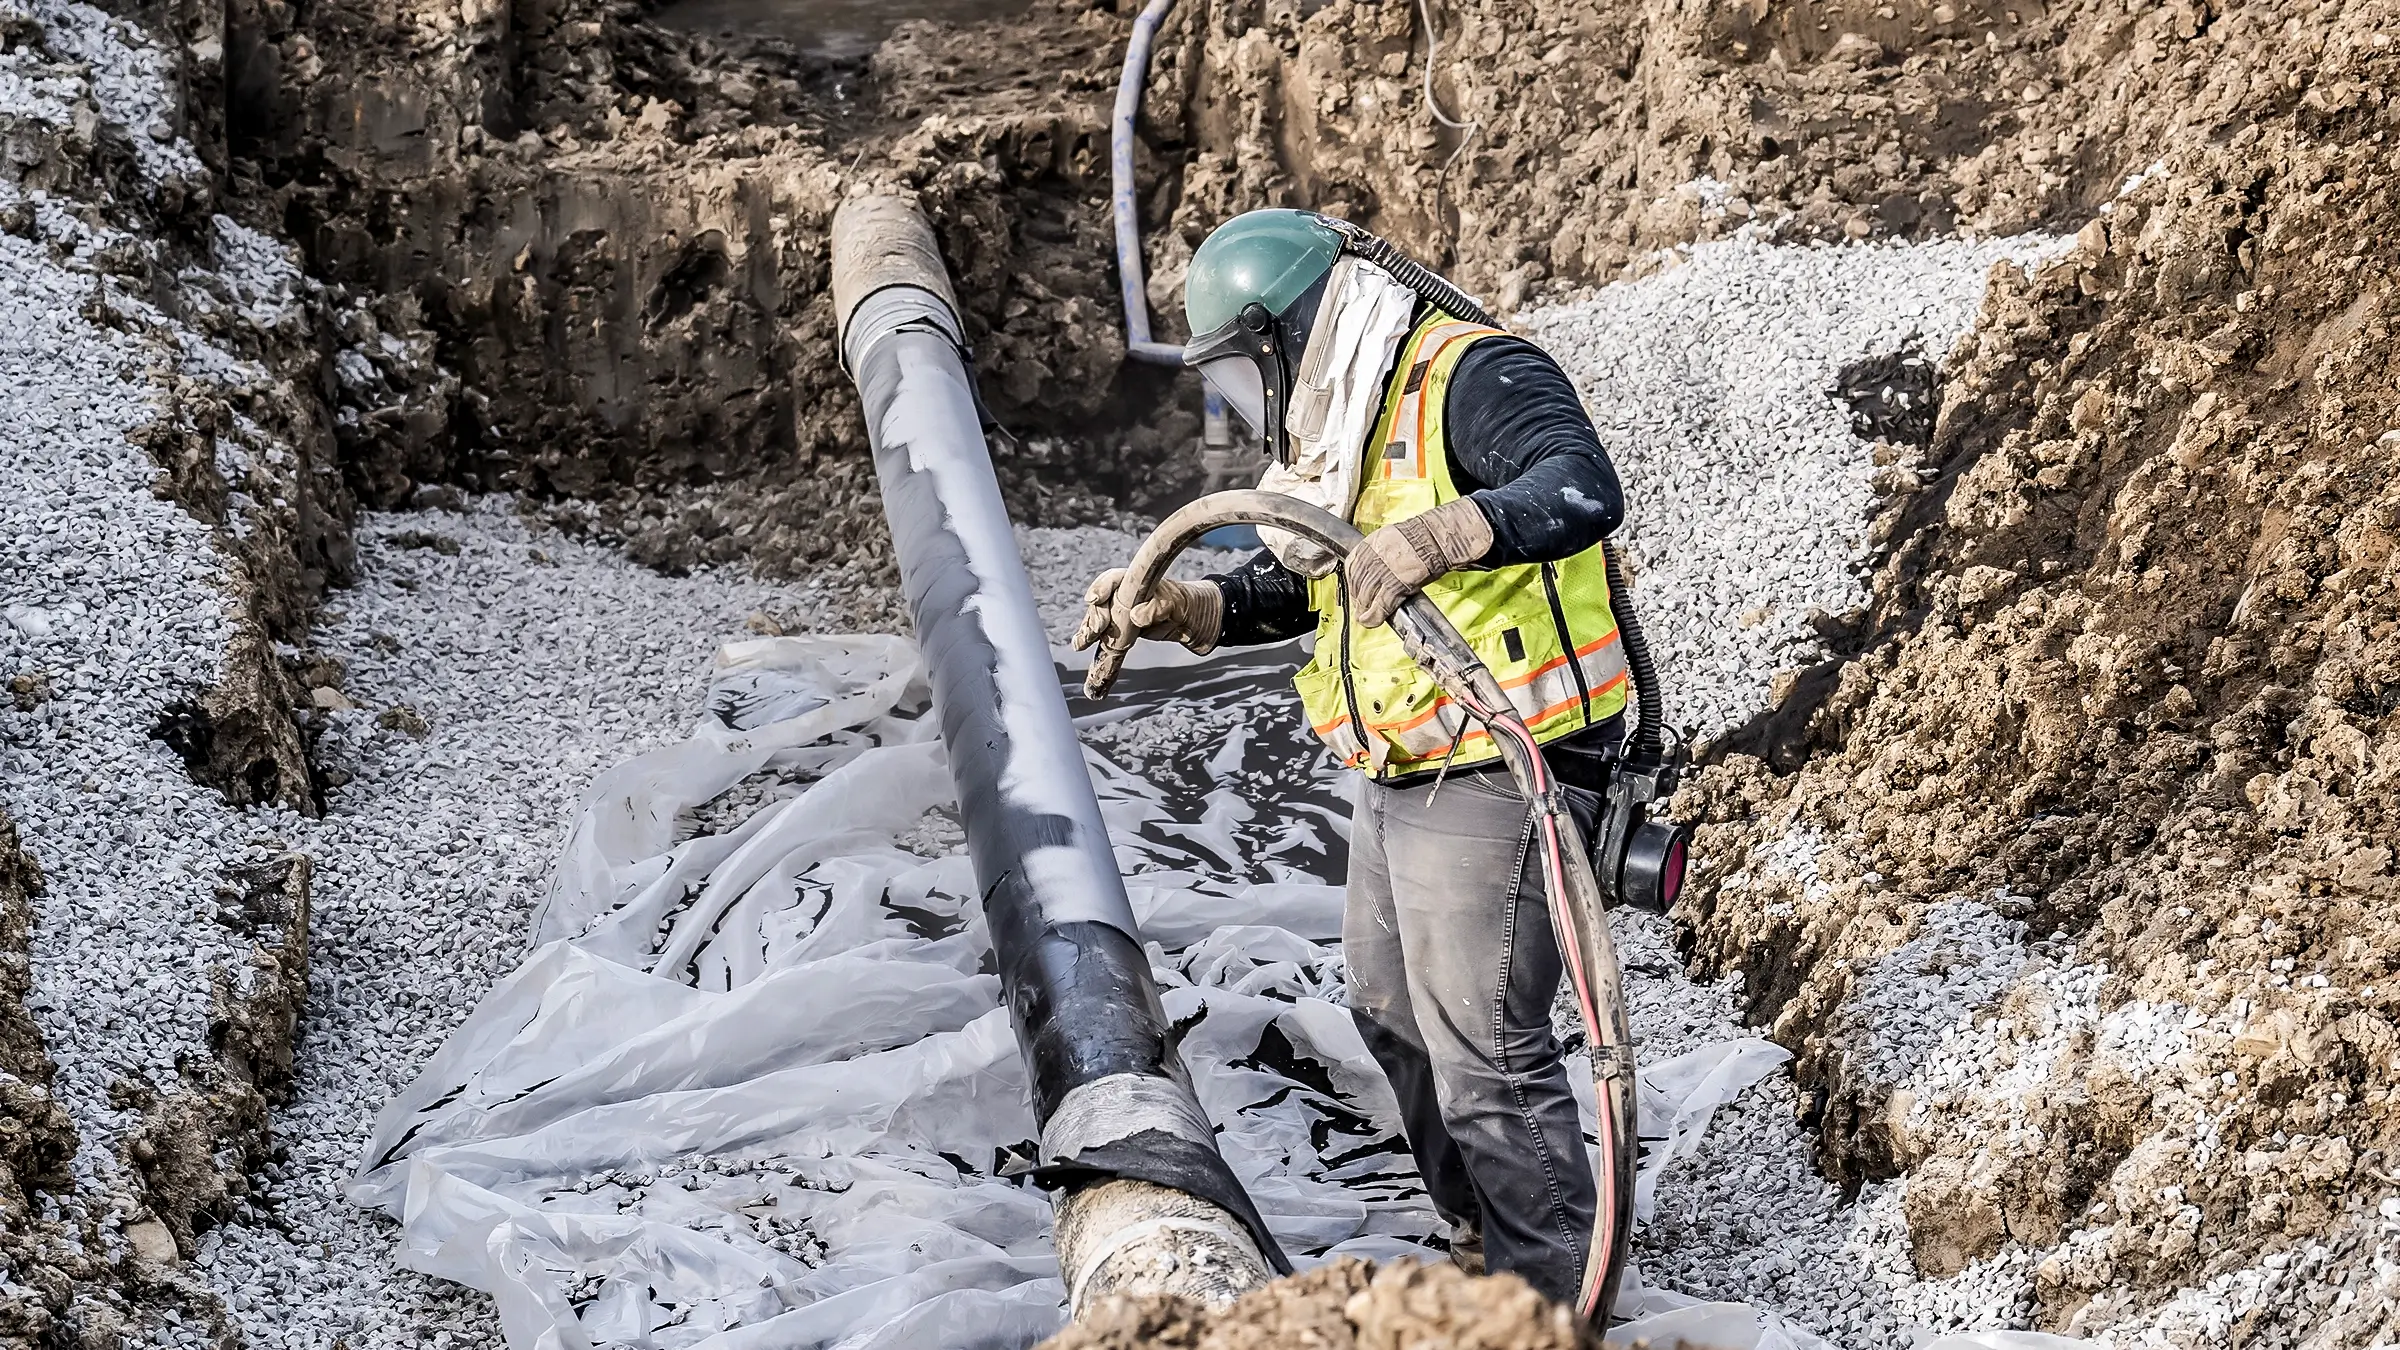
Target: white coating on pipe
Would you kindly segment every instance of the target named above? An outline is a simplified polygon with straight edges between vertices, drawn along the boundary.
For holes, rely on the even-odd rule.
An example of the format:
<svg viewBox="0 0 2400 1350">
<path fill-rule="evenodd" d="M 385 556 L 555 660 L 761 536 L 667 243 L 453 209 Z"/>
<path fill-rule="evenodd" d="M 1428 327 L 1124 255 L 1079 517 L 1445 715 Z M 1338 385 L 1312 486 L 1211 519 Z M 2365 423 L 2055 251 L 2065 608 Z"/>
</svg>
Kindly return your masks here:
<svg viewBox="0 0 2400 1350">
<path fill-rule="evenodd" d="M 1087 1306 L 1095 1279 L 1113 1259 L 1140 1246 L 1173 1243 L 1189 1248 L 1202 1245 L 1228 1249 L 1251 1245 L 1247 1236 L 1230 1224 L 1181 1216 L 1163 1216 L 1130 1223 L 1111 1232 L 1105 1243 L 1086 1255 L 1071 1275 L 1068 1305 L 1078 1313 Z M 1193 1264 L 1181 1251 L 1173 1259 L 1177 1267 Z"/>
<path fill-rule="evenodd" d="M 953 445 L 948 433 L 960 424 L 977 425 L 965 376 L 955 362 L 935 361 L 905 346 L 895 354 L 900 385 L 878 429 L 878 444 L 906 446 L 911 471 L 929 477 L 976 588 L 962 608 L 974 615 L 995 656 L 994 679 L 1008 754 L 997 787 L 1013 809 L 1070 820 L 1078 835 L 1097 843 L 1083 847 L 1060 844 L 1029 849 L 1022 863 L 1048 922 L 1099 922 L 1133 933 L 1139 932 L 1119 876 L 1097 866 L 1103 857 L 1113 863 L 1078 741 L 1059 695 L 1055 666 L 1011 526 L 982 456 L 980 435 L 972 448 Z"/>
<path fill-rule="evenodd" d="M 1043 1130 L 1040 1152 L 1045 1161 L 1067 1161 L 1086 1151 L 1123 1140 L 1146 1130 L 1161 1130 L 1213 1147 L 1214 1128 L 1202 1113 L 1189 1089 L 1171 1080 L 1136 1074 L 1114 1074 L 1076 1086 L 1065 1094 Z"/>
<path fill-rule="evenodd" d="M 1070 1317 L 1080 1318 L 1095 1302 L 1113 1293 L 1173 1293 L 1219 1308 L 1272 1278 L 1256 1243 L 1228 1213 L 1185 1193 L 1143 1181 L 1118 1179 L 1085 1188 L 1060 1199 L 1056 1233 L 1061 1273 L 1068 1285 Z"/>
</svg>

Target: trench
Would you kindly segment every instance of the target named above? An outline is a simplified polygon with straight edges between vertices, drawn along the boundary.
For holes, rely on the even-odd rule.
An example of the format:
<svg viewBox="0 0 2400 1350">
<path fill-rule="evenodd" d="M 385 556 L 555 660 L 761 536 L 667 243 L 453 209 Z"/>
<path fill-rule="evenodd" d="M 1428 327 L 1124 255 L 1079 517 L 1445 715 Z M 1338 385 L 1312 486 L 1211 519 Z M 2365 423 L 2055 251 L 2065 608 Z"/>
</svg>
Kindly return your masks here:
<svg viewBox="0 0 2400 1350">
<path fill-rule="evenodd" d="M 110 751 L 163 806 L 136 833 L 180 871 L 310 857 L 307 1003 L 291 1065 L 242 1064 L 246 1123 L 129 1118 L 113 1075 L 188 1087 L 173 1036 L 118 1046 L 139 1002 L 87 1000 L 89 923 L 61 928 L 57 905 L 122 893 L 153 853 L 113 860 L 57 846 L 74 784 L 12 798 L 57 875 L 36 966 L 90 1185 L 106 1185 L 117 1140 L 135 1133 L 199 1156 L 142 1172 L 150 1198 L 118 1221 L 217 1302 L 225 1325 L 260 1345 L 536 1343 L 547 1334 L 683 1345 L 763 1327 L 826 1344 L 1028 1344 L 1057 1323 L 1046 1205 L 1012 1174 L 1025 1138 L 1011 1049 L 995 1031 L 950 821 L 920 762 L 854 794 L 867 822 L 735 906 L 592 948 L 606 915 L 561 878 L 555 839 L 591 790 L 704 721 L 708 654 L 729 637 L 841 632 L 895 619 L 829 349 L 799 294 L 768 303 L 823 202 L 782 183 L 743 209 L 793 212 L 747 232 L 660 200 L 690 182 L 654 162 L 580 162 L 568 136 L 423 166 L 395 127 L 378 175 L 314 177 L 332 146 L 269 143 L 304 111 L 238 102 L 228 144 L 291 179 L 283 208 L 331 335 L 332 426 L 276 423 L 251 443 L 263 464 L 289 436 L 370 508 L 348 529 L 357 556 L 273 553 L 303 531 L 259 531 L 241 488 L 194 502 L 109 584 L 234 552 L 270 595 L 263 626 L 305 656 L 267 665 L 261 702 L 305 700 L 308 761 L 239 743 L 219 710 L 197 771 L 237 763 L 224 817 L 118 725 Z M 1991 246 L 1817 254 L 1747 241 L 1720 246 L 1675 275 L 1523 316 L 1583 380 L 1628 477 L 1658 495 L 1631 537 L 1685 726 L 1732 726 L 1765 700 L 1768 673 L 1807 639 L 1806 609 L 1853 601 L 1868 454 L 1831 391 L 1842 366 L 1965 330 Z M 1295 728 L 1284 652 L 1156 671 L 1082 725 L 1211 1114 L 1279 1238 L 1304 1257 L 1437 1255 L 1442 1240 L 1397 1146 L 1388 1097 L 1339 1017 L 1338 900 L 1346 794 Z M 1096 200 L 1058 148 L 1071 117 L 994 115 L 966 148 L 1001 159 L 998 190 L 922 188 L 943 210 L 997 414 L 1067 402 L 1076 414 L 1002 443 L 1001 472 L 1022 517 L 1050 522 L 1157 499 L 1124 488 L 1189 442 L 1189 417 L 1124 418 L 1142 377 L 1099 381 L 1115 316 L 1058 279 L 1103 255 Z M 1790 1079 L 1770 1076 L 1667 1146 L 1641 1263 L 1658 1299 L 1720 1297 L 1873 1342 L 1920 1320 L 1888 1196 L 1851 1205 L 1812 1171 Z M 1745 1040 L 1735 988 L 1690 984 L 1666 924 L 1627 916 L 1620 933 L 1651 1069 Z M 891 716 L 683 808 L 680 844 L 738 830 L 856 755 L 923 746 Z M 210 225 L 215 286 L 290 342 L 308 281 L 276 242 L 230 221 Z M 1053 522 L 1025 535 L 1055 634 L 1086 578 L 1131 550 L 1127 534 Z M 783 1072 L 885 1095 L 877 1127 L 761 1123 L 757 1081 Z M 739 994 L 800 959 L 819 1041 L 761 1050 Z M 736 71 L 816 108 L 862 71 L 855 51 L 759 51 Z M 218 358 L 235 428 L 276 396 L 270 343 Z M 148 1024 L 207 1043 L 220 1012 L 195 988 L 161 988 Z M 1850 1261 L 1857 1297 L 1829 1303 L 1790 1266 L 1791 1251 Z M 143 913 L 121 964 L 175 968 L 176 928 Z M 1810 459 L 1768 464 L 1763 445 L 1792 426 L 1778 402 L 1804 408 Z M 99 630 L 57 608 L 11 624 L 70 645 Z M 767 151 L 805 170 L 823 150 L 797 114 Z M 173 657 L 199 667 L 255 614 L 232 613 Z M 106 705 L 68 698 L 43 715 L 63 745 Z M 105 587 L 94 600 L 141 632 L 156 600 Z M 171 851 L 198 827 L 244 841 L 221 861 Z M 234 925 L 201 954 L 234 969 L 258 934 Z M 1782 589 L 1761 617 L 1745 571 L 1766 557 Z M 642 1044 L 663 1020 L 722 1058 Z M 419 93 L 385 89 L 367 111 L 404 122 Z M 295 772 L 320 816 L 267 805 Z M 527 277 L 528 306 L 477 285 L 493 272 Z M 35 465 L 27 499 L 47 503 L 73 480 Z M 740 91 L 682 89 L 698 120 Z M 868 149 L 878 132 L 864 116 L 825 124 Z M 63 289 L 64 269 L 26 253 L 23 275 Z M 263 469 L 217 471 L 280 504 Z M 398 185 L 422 191 L 423 209 L 364 200 Z M 86 356 L 95 371 L 132 339 L 99 336 Z M 876 1001 L 907 967 L 915 1004 Z M 199 1315 L 163 1334 L 196 1345 L 210 1333 Z M 635 36 L 618 50 L 689 73 Z M 556 320 L 588 305 L 610 320 L 585 330 Z M 616 1066 L 616 1099 L 592 1086 L 594 1062 Z M 1830 295 L 1878 297 L 1833 322 Z"/>
<path fill-rule="evenodd" d="M 854 187 L 913 193 L 940 224 L 996 433 L 993 457 L 1054 638 L 1085 581 L 1198 484 L 1196 391 L 1123 360 L 1108 252 L 1104 108 L 1130 12 L 1055 3 L 799 9 L 764 3 L 235 3 L 129 16 L 34 0 L 0 20 L 0 316 L 0 938 L 1 1332 L 33 1343 L 294 1346 L 1032 1344 L 1059 1316 L 1047 1204 L 1021 1180 L 1029 1122 L 981 961 L 960 846 L 910 698 L 669 812 L 664 845 L 704 854 L 811 793 L 856 815 L 718 911 L 671 906 L 642 932 L 560 862 L 594 791 L 753 707 L 794 709 L 870 654 L 905 665 L 902 609 L 824 293 L 824 223 Z M 2389 887 L 2371 813 L 2304 865 L 2273 949 L 2242 898 L 2027 863 L 2074 822 L 2047 810 L 1964 888 L 1895 890 L 1828 821 L 1882 819 L 1825 794 L 1865 684 L 1892 677 L 1870 603 L 2010 605 L 2048 544 L 1959 519 L 2017 467 L 2006 437 L 2036 420 L 2119 436 L 2054 376 L 2107 314 L 2212 292 L 2233 334 L 2265 238 L 2361 285 L 2279 352 L 2382 352 L 2366 232 L 2327 216 L 2266 233 L 2258 149 L 2206 119 L 2306 83 L 2260 54 L 2179 64 L 2238 87 L 2213 103 L 2140 72 L 2076 97 L 2046 6 L 1431 6 L 1185 1 L 1163 34 L 1137 152 L 1154 314 L 1171 341 L 1174 281 L 1207 226 L 1246 205 L 1292 202 L 1349 212 L 1491 297 L 1574 376 L 1632 492 L 1628 545 L 1677 723 L 1813 786 L 1817 826 L 1735 773 L 1713 780 L 1729 862 L 1708 913 L 1617 917 L 1653 1104 L 1726 1100 L 1656 1126 L 1638 1299 L 1710 1344 L 1875 1347 L 2000 1327 L 2099 1326 L 2123 1343 L 2226 1344 L 2238 1327 L 2380 1316 L 2400 1222 L 2377 1149 L 2339 1114 L 2384 1087 L 2373 969 L 2292 970 L 2345 917 L 2304 908 Z M 1347 793 L 1298 734 L 1279 650 L 1150 669 L 1078 725 L 1212 1119 L 1280 1241 L 1305 1260 L 1441 1254 L 1377 1079 L 1343 1034 L 1336 920 Z M 2280 686 L 2214 733 L 2277 819 L 2346 779 L 2390 682 L 2326 658 L 2346 693 L 2311 750 Z M 2385 633 L 2367 606 L 2391 520 L 2256 465 L 2344 561 L 2329 653 Z M 2110 930 L 2167 894 L 2257 942 L 2258 987 L 2180 985 L 2182 947 Z M 2368 486 L 2390 482 L 2381 381 L 2331 422 Z M 2091 21 L 2137 53 L 2244 31 L 2161 10 Z M 2128 262 L 2126 223 L 2171 190 L 2222 220 Z M 1960 712 L 1930 685 L 1888 694 L 1879 733 L 1912 750 Z M 2376 116 L 2333 85 L 2304 102 L 2323 168 Z M 2037 523 L 2126 488 L 2099 527 L 2151 508 L 2115 477 L 2043 500 Z M 2236 159 L 2140 190 L 2135 169 L 2184 150 Z M 1955 425 L 1906 402 L 1925 385 L 1974 397 Z M 2172 840 L 2139 811 L 2103 821 L 2129 849 Z M 2111 475 L 2150 473 L 2165 447 L 2111 443 Z M 1684 1082 L 1748 1044 L 1755 1082 Z M 2043 282 L 2041 225 L 2085 234 Z M 2381 191 L 2380 150 L 2323 179 Z M 2146 370 L 2141 328 L 2089 349 Z M 2231 590 L 2193 631 L 2244 626 Z M 1800 1078 L 1750 1037 L 1801 1048 Z"/>
<path fill-rule="evenodd" d="M 318 638 L 347 667 L 354 710 L 332 713 L 317 754 L 343 780 L 303 845 L 316 857 L 319 968 L 275 1201 L 212 1232 L 197 1259 L 255 1337 L 305 1345 L 409 1329 L 462 1344 L 570 1333 L 697 1344 L 785 1334 L 804 1344 L 1028 1344 L 1055 1328 L 1060 1298 L 1044 1199 L 1022 1182 L 1032 1135 L 1014 1048 L 995 1008 L 958 830 L 914 693 L 719 789 L 695 787 L 693 730 L 826 693 L 823 640 L 860 608 L 847 577 L 771 579 L 739 567 L 664 573 L 486 497 L 361 521 L 361 577 Z M 1071 705 L 1168 1004 L 1223 1151 L 1282 1243 L 1300 1259 L 1438 1257 L 1445 1241 L 1399 1144 L 1389 1093 L 1340 1012 L 1339 903 L 1349 791 L 1302 729 L 1286 674 L 1300 656 L 1274 649 L 1138 670 L 1110 703 Z M 1738 726 L 1769 699 L 1766 676 L 1816 640 L 1805 613 L 1856 593 L 1857 528 L 1825 513 L 1828 481 L 1864 516 L 1873 458 L 1833 377 L 1866 355 L 1963 332 L 1987 264 L 2024 244 L 1817 251 L 1729 243 L 1666 275 L 1521 319 L 1582 375 L 1640 504 L 1629 538 L 1681 721 L 1704 731 Z M 1647 1309 L 1717 1298 L 1715 1335 L 1825 1334 L 1839 1344 L 1887 1344 L 1911 1325 L 1984 1325 L 1993 1286 L 1918 1281 L 1892 1187 L 1849 1198 L 1818 1174 L 1782 1051 L 1750 1038 L 1739 981 L 1693 984 L 1666 920 L 1617 915 L 1650 1095 L 1654 1197 L 1635 1252 Z M 1031 528 L 1019 536 L 1054 643 L 1072 626 L 1085 579 L 1131 554 L 1134 536 L 1100 527 Z M 713 838 L 742 839 L 773 817 L 781 869 L 717 896 L 695 874 L 663 909 L 626 908 L 627 886 Z M 1733 488 L 1763 422 L 1806 406 L 1811 462 L 1758 470 L 1771 491 Z M 636 848 L 593 832 L 625 794 L 673 830 Z M 835 688 L 858 690 L 905 657 L 835 660 Z M 756 1034 L 762 1008 L 809 1028 L 795 1043 Z M 562 811 L 580 821 L 563 856 L 552 845 Z M 1678 429 L 1671 439 L 1626 434 L 1654 416 Z M 706 674 L 719 643 L 751 664 Z M 1758 614 L 1762 568 L 1787 587 Z M 1838 319 L 1818 299 L 1837 292 L 1855 303 Z M 1725 471 L 1668 472 L 1699 454 Z"/>
</svg>

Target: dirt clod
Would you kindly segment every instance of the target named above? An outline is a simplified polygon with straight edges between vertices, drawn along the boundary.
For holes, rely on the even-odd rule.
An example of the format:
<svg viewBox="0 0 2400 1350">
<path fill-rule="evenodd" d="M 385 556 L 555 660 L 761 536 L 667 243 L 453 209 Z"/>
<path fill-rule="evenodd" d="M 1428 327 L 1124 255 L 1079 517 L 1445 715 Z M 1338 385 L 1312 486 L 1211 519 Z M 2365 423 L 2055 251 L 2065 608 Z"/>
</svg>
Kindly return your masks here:
<svg viewBox="0 0 2400 1350">
<path fill-rule="evenodd" d="M 1396 1262 L 1377 1267 L 1348 1257 L 1252 1292 L 1214 1315 L 1192 1300 L 1168 1296 L 1111 1296 L 1044 1346 L 1044 1350 L 1436 1350 L 1588 1350 L 1601 1344 L 1565 1307 L 1550 1303 L 1515 1276 L 1471 1277 L 1453 1266 Z"/>
</svg>

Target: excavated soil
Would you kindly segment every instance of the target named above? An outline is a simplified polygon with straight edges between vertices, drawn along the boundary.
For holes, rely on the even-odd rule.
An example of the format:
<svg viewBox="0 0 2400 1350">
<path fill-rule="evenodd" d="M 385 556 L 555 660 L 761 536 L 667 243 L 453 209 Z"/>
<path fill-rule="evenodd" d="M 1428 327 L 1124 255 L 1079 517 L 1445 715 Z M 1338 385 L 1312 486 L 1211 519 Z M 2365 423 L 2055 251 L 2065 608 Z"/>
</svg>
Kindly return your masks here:
<svg viewBox="0 0 2400 1350">
<path fill-rule="evenodd" d="M 1110 437 L 1106 449 L 1056 439 L 1168 395 L 1167 376 L 1122 375 L 1105 208 L 1108 98 L 1123 27 L 1107 14 L 1053 6 L 1002 22 L 948 26 L 912 21 L 863 59 L 800 50 L 771 32 L 725 39 L 649 22 L 638 5 L 581 0 L 545 7 L 355 0 L 346 4 L 235 6 L 227 39 L 228 146 L 253 208 L 284 226 L 332 288 L 336 425 L 353 491 L 369 506 L 395 506 L 449 486 L 516 489 L 566 522 L 623 539 L 641 559 L 676 568 L 749 556 L 780 572 L 880 563 L 882 527 L 856 401 L 833 347 L 825 225 L 846 187 L 870 180 L 919 195 L 940 224 L 991 411 L 1002 427 L 1000 467 L 1020 516 L 1049 523 L 1109 519 L 1115 498 L 1152 503 L 1174 489 L 1134 470 L 1167 458 L 1159 430 Z M 1163 419 L 1186 442 L 1198 429 Z"/>
<path fill-rule="evenodd" d="M 425 0 L 244 1 L 225 12 L 222 71 L 223 163 L 246 208 L 299 243 L 329 292 L 330 391 L 351 489 L 368 505 L 389 507 L 445 484 L 512 490 L 667 567 L 754 557 L 775 571 L 881 564 L 880 534 L 854 401 L 832 350 L 823 226 L 836 199 L 863 181 L 917 192 L 941 223 L 998 437 L 1011 502 L 1032 523 L 1086 523 L 1175 503 L 1198 482 L 1191 388 L 1124 361 L 1107 212 L 1107 115 L 1131 6 L 1048 1 L 984 23 L 907 22 L 865 58 L 796 42 L 775 24 L 706 33 L 623 0 L 573 0 L 537 7 Z M 2118 88 L 2128 65 L 2152 70 L 2164 107 L 2196 79 L 2199 11 L 2019 3 L 1692 6 L 1656 0 L 1484 0 L 1431 12 L 1440 46 L 1428 106 L 1422 25 L 1409 5 L 1192 0 L 1170 13 L 1156 50 L 1137 154 L 1156 320 L 1175 334 L 1183 263 L 1211 224 L 1250 205 L 1304 204 L 1357 218 L 1443 265 L 1502 306 L 1658 264 L 1671 246 L 1752 226 L 1790 239 L 2013 232 L 2042 221 L 2073 226 L 2172 137 Z"/>
<path fill-rule="evenodd" d="M 2075 250 L 2031 278 L 1996 268 L 1977 335 L 1941 374 L 1942 405 L 1920 476 L 1878 525 L 1890 548 L 1854 655 L 1781 710 L 1776 733 L 1712 768 L 1692 797 L 1717 822 L 1701 838 L 1710 873 L 1687 912 L 1701 967 L 1745 973 L 1755 1015 L 1795 1050 L 1821 1119 L 1821 1164 L 1855 1183 L 1904 1173 L 1917 1264 L 1936 1276 L 2015 1252 L 2032 1263 L 2044 1326 L 2093 1333 L 2181 1288 L 2264 1288 L 2263 1305 L 2219 1332 L 2235 1345 L 2367 1345 L 2394 1336 L 2394 1149 L 2400 1146 L 2400 943 L 2392 846 L 2400 830 L 2400 405 L 2391 225 L 2400 209 L 2394 5 L 2229 6 L 2183 18 L 2187 59 L 2136 42 L 2119 61 L 2125 81 L 2089 91 L 2101 126 L 2144 107 L 2182 143 L 2081 230 Z M 1939 979 L 1978 963 L 1990 982 L 1990 1013 L 1945 1048 L 1978 1064 L 1980 1082 L 1933 1079 L 1864 1015 L 1896 978 Z M 2002 935 L 1997 943 L 1944 942 L 1967 927 Z M 1787 863 L 1797 838 L 1814 860 L 1805 878 Z"/>
<path fill-rule="evenodd" d="M 918 193 L 943 226 L 1014 506 L 1033 524 L 1089 523 L 1173 504 L 1198 483 L 1191 388 L 1124 361 L 1106 203 L 1108 113 L 1131 5 L 1049 0 L 985 22 L 907 22 L 865 57 L 799 41 L 775 23 L 695 25 L 624 0 L 568 0 L 536 7 L 426 0 L 242 1 L 224 13 L 221 66 L 195 70 L 196 87 L 224 89 L 222 110 L 200 108 L 240 204 L 299 243 L 328 292 L 329 391 L 351 490 L 369 506 L 395 506 L 446 484 L 510 490 L 669 568 L 753 557 L 775 572 L 883 565 L 861 430 L 832 346 L 823 227 L 837 198 L 865 181 Z M 2205 8 L 1983 0 L 1936 4 L 1483 0 L 1428 11 L 1439 45 L 1427 101 L 1424 24 L 1410 5 L 1191 0 L 1170 13 L 1156 49 L 1137 158 L 1156 320 L 1177 334 L 1181 268 L 1209 226 L 1247 206 L 1296 203 L 1357 218 L 1442 265 L 1502 307 L 1661 264 L 1674 246 L 1747 228 L 1794 240 L 2077 228 L 2128 173 L 2168 147 L 2200 96 L 2220 22 Z"/>
</svg>

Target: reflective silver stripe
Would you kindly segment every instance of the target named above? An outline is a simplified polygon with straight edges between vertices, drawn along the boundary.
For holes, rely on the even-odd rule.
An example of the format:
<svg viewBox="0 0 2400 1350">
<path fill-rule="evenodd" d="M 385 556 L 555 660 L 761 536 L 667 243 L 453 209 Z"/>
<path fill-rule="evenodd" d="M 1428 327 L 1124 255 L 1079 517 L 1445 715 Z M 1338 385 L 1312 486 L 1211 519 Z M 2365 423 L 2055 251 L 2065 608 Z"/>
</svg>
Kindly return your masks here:
<svg viewBox="0 0 2400 1350">
<path fill-rule="evenodd" d="M 1457 734 L 1456 729 L 1445 721 L 1444 714 L 1453 710 L 1445 703 L 1437 710 L 1436 715 L 1407 730 L 1388 733 L 1391 738 L 1396 740 L 1402 753 L 1409 759 L 1421 759 L 1439 755 L 1446 751 Z"/>
<path fill-rule="evenodd" d="M 1320 737 L 1339 763 L 1345 766 L 1351 765 L 1364 752 L 1365 746 L 1351 721 L 1346 716 L 1330 730 L 1322 733 Z"/>
</svg>

